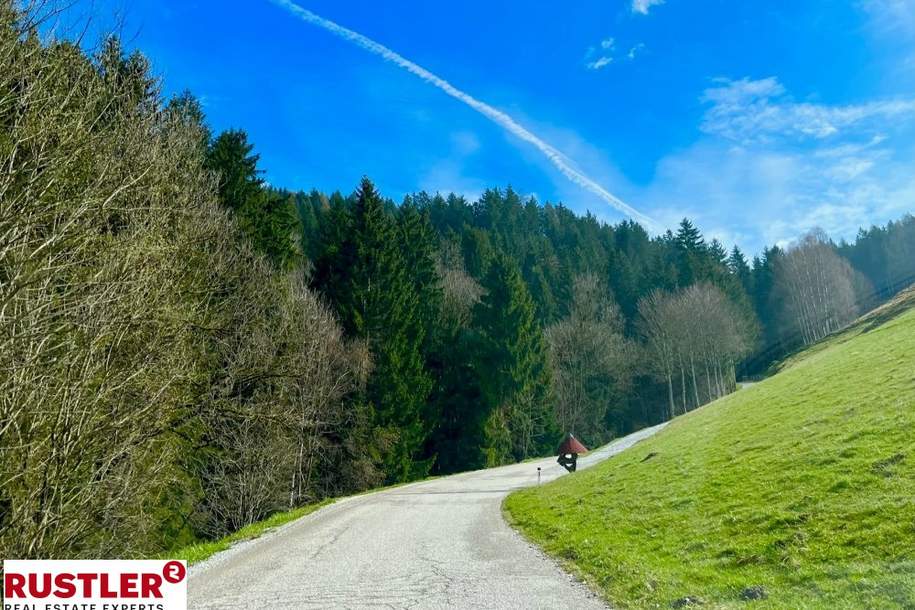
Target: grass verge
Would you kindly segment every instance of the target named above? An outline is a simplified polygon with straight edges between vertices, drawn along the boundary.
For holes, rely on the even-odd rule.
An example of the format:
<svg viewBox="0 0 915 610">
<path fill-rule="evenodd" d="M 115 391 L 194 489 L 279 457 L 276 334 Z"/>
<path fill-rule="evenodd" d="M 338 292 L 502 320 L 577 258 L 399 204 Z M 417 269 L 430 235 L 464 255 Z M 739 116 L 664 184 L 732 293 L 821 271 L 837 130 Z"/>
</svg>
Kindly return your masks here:
<svg viewBox="0 0 915 610">
<path fill-rule="evenodd" d="M 288 511 L 275 514 L 262 521 L 247 526 L 236 532 L 218 540 L 195 543 L 165 554 L 161 557 L 172 559 L 184 559 L 191 565 L 206 560 L 216 553 L 226 550 L 236 543 L 257 538 L 266 533 L 281 526 L 305 516 L 338 500 L 348 497 L 356 497 L 388 490 L 404 486 L 434 480 L 440 476 L 430 476 L 420 480 L 392 484 L 355 493 L 350 496 L 343 496 L 335 498 L 329 498 L 317 503 L 301 507 Z"/>
<path fill-rule="evenodd" d="M 228 549 L 236 543 L 257 538 L 270 531 L 314 512 L 323 507 L 333 503 L 334 499 L 328 499 L 321 502 L 297 508 L 289 511 L 277 513 L 266 519 L 246 526 L 236 532 L 218 540 L 198 543 L 165 554 L 170 559 L 184 559 L 191 565 L 204 561 L 217 553 Z"/>
<path fill-rule="evenodd" d="M 915 314 L 910 293 L 904 300 L 867 317 L 847 331 L 792 359 L 779 374 L 676 420 L 656 436 L 595 467 L 509 496 L 504 506 L 514 525 L 597 589 L 613 606 L 639 608 L 687 607 L 695 603 L 710 608 L 915 608 Z"/>
</svg>

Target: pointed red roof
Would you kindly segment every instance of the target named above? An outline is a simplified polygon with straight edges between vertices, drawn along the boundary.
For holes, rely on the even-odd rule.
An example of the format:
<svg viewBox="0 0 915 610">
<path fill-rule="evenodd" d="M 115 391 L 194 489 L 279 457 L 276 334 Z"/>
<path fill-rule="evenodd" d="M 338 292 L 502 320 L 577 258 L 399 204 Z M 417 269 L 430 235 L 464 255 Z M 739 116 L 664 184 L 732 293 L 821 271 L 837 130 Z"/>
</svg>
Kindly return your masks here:
<svg viewBox="0 0 915 610">
<path fill-rule="evenodd" d="M 588 451 L 586 447 L 581 443 L 570 433 L 569 433 L 558 449 L 558 455 L 575 453 L 576 454 L 582 454 Z"/>
</svg>

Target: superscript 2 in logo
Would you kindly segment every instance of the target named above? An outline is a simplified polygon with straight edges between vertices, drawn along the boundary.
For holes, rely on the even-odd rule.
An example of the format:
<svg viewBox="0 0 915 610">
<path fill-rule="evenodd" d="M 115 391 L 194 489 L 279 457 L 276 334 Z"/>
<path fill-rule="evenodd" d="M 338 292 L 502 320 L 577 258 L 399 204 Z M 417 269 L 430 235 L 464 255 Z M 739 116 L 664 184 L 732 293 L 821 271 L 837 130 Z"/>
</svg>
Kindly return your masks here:
<svg viewBox="0 0 915 610">
<path fill-rule="evenodd" d="M 5 560 L 4 564 L 3 587 L 3 610 L 187 610 L 187 567 L 185 561 L 165 560 Z"/>
</svg>

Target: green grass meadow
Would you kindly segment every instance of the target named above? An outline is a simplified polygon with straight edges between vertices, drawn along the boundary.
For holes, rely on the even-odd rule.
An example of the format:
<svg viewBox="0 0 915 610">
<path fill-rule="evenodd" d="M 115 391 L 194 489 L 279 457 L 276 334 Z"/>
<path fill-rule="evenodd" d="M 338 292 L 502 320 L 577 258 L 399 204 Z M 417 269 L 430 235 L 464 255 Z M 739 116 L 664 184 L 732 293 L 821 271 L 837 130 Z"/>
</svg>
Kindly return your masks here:
<svg viewBox="0 0 915 610">
<path fill-rule="evenodd" d="M 504 506 L 513 524 L 595 588 L 615 607 L 637 608 L 687 607 L 694 603 L 705 608 L 915 608 L 915 312 L 912 293 L 860 320 L 853 328 L 792 359 L 775 376 L 679 418 L 653 438 L 597 466 L 543 486 L 513 493 Z"/>
</svg>

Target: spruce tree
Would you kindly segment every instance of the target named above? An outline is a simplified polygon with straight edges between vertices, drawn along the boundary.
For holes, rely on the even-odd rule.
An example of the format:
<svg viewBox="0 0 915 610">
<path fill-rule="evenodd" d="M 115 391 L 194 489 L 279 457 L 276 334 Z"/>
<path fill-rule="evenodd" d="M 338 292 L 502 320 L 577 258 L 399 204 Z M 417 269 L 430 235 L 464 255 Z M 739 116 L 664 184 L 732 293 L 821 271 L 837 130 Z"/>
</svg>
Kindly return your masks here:
<svg viewBox="0 0 915 610">
<path fill-rule="evenodd" d="M 314 248 L 314 268 L 310 284 L 322 292 L 330 305 L 334 308 L 348 335 L 354 335 L 354 329 L 346 325 L 343 306 L 348 297 L 349 287 L 349 275 L 356 262 L 355 245 L 351 237 L 353 218 L 349 203 L 338 193 L 333 193 L 318 215 L 318 243 Z"/>
<path fill-rule="evenodd" d="M 435 346 L 432 357 L 427 363 L 436 383 L 430 398 L 430 408 L 436 421 L 428 440 L 426 454 L 435 457 L 435 473 L 449 473 L 482 468 L 485 464 L 485 457 L 481 451 L 484 444 L 484 426 L 488 414 L 481 396 L 475 361 L 478 353 L 479 337 L 458 321 L 442 316 L 437 326 Z"/>
<path fill-rule="evenodd" d="M 398 219 L 398 239 L 408 275 L 409 285 L 416 300 L 414 319 L 411 328 L 421 353 L 423 369 L 429 377 L 429 392 L 422 413 L 424 442 L 428 441 L 440 419 L 440 406 L 431 395 L 433 387 L 440 387 L 444 367 L 443 363 L 455 346 L 450 341 L 451 337 L 438 326 L 438 318 L 442 303 L 442 287 L 436 263 L 438 246 L 434 232 L 429 222 L 428 214 L 408 200 L 400 207 Z M 426 444 L 423 453 L 425 466 L 432 466 L 437 457 L 437 449 Z"/>
<path fill-rule="evenodd" d="M 775 293 L 776 270 L 784 253 L 777 245 L 763 250 L 762 257 L 755 258 L 752 275 L 753 290 L 752 295 L 752 301 L 758 317 L 762 325 L 763 331 L 761 351 L 761 357 L 757 366 L 762 370 L 774 360 L 784 354 L 784 348 L 780 344 Z"/>
<path fill-rule="evenodd" d="M 322 205 L 326 202 L 326 198 L 314 189 L 310 194 L 298 193 L 295 197 L 295 204 L 301 228 L 303 255 L 313 262 L 318 253 L 319 244 L 319 216 Z"/>
<path fill-rule="evenodd" d="M 735 245 L 732 250 L 728 260 L 728 266 L 732 273 L 738 278 L 746 293 L 749 296 L 753 294 L 752 283 L 751 270 L 746 258 L 740 248 Z"/>
<path fill-rule="evenodd" d="M 685 218 L 680 221 L 678 230 L 675 237 L 678 247 L 684 250 L 692 252 L 696 252 L 704 248 L 705 243 L 700 232 L 689 219 Z"/>
<path fill-rule="evenodd" d="M 399 241 L 411 285 L 417 299 L 417 316 L 421 326 L 424 330 L 427 338 L 431 338 L 432 328 L 441 303 L 441 290 L 440 281 L 436 267 L 436 260 L 438 245 L 427 215 L 408 201 L 401 207 L 398 221 Z"/>
<path fill-rule="evenodd" d="M 246 208 L 255 206 L 263 185 L 258 167 L 259 155 L 253 153 L 253 144 L 249 143 L 245 132 L 241 130 L 226 130 L 214 139 L 208 150 L 206 162 L 208 168 L 219 174 L 219 192 L 221 203 L 226 207 L 238 213 Z"/>
<path fill-rule="evenodd" d="M 301 230 L 293 198 L 285 194 L 265 189 L 258 167 L 259 155 L 255 154 L 245 132 L 241 130 L 229 130 L 220 134 L 209 146 L 206 161 L 207 167 L 219 175 L 219 194 L 222 205 L 233 212 L 240 227 L 255 249 L 266 256 L 278 270 L 291 270 L 302 255 L 299 245 Z"/>
<path fill-rule="evenodd" d="M 266 256 L 277 269 L 285 271 L 293 269 L 301 258 L 302 228 L 296 209 L 295 197 L 291 195 L 263 190 L 256 200 L 259 204 L 246 219 L 250 229 L 255 248 Z"/>
<path fill-rule="evenodd" d="M 680 285 L 685 287 L 702 280 L 705 274 L 705 261 L 707 250 L 707 246 L 699 230 L 685 217 L 680 224 L 674 240 L 677 251 L 677 262 Z"/>
<path fill-rule="evenodd" d="M 431 379 L 425 370 L 422 349 L 426 336 L 417 290 L 404 256 L 403 234 L 371 182 L 364 177 L 349 218 L 340 202 L 330 209 L 335 222 L 325 225 L 324 235 L 335 237 L 340 241 L 325 244 L 325 251 L 317 265 L 314 283 L 334 304 L 342 324 L 349 335 L 365 341 L 372 355 L 373 371 L 367 387 L 365 399 L 372 409 L 372 437 L 365 441 L 374 444 L 376 457 L 391 482 L 410 480 L 427 474 L 432 462 L 418 459 L 429 429 L 422 414 L 431 388 Z"/>
<path fill-rule="evenodd" d="M 475 323 L 480 335 L 477 371 L 483 400 L 488 411 L 484 451 L 488 465 L 501 464 L 535 455 L 549 447 L 556 439 L 555 419 L 547 399 L 549 392 L 549 374 L 547 366 L 547 351 L 541 327 L 536 322 L 534 304 L 516 264 L 507 256 L 500 253 L 495 257 L 483 282 L 485 293 L 474 312 Z"/>
</svg>

